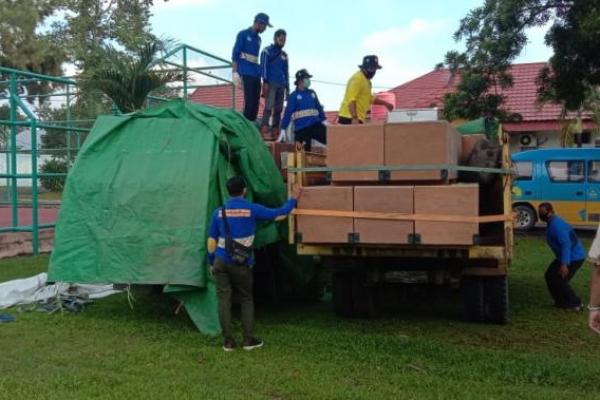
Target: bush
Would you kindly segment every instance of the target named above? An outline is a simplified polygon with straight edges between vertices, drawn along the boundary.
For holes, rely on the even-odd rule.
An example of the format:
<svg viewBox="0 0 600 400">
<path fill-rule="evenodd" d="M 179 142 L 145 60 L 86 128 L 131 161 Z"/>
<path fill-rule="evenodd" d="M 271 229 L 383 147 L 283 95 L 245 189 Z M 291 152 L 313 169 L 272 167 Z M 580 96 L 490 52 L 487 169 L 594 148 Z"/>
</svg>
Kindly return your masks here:
<svg viewBox="0 0 600 400">
<path fill-rule="evenodd" d="M 53 173 L 67 173 L 69 168 L 69 164 L 67 161 L 53 158 L 48 160 L 41 165 L 40 169 L 40 173 L 44 174 Z M 49 191 L 62 191 L 65 185 L 66 179 L 66 175 L 64 176 L 44 176 L 39 178 L 43 188 Z"/>
</svg>

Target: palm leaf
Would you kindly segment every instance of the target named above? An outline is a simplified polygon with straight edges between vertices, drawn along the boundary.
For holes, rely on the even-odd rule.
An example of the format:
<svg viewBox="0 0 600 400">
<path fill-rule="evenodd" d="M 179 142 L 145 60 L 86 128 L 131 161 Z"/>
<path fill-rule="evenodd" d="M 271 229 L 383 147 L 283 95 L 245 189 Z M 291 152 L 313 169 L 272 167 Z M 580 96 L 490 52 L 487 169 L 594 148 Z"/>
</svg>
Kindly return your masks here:
<svg viewBox="0 0 600 400">
<path fill-rule="evenodd" d="M 109 97 L 123 113 L 133 112 L 143 107 L 148 95 L 154 90 L 161 88 L 171 82 L 183 80 L 183 73 L 170 70 L 166 71 L 151 67 L 160 52 L 166 49 L 168 42 L 157 39 L 142 46 L 136 51 L 132 53 L 120 52 L 112 47 L 108 47 L 101 50 L 102 62 L 99 66 L 92 66 L 84 71 L 81 77 L 82 88 L 89 90 L 99 90 Z M 161 67 L 160 62 L 156 67 Z"/>
</svg>

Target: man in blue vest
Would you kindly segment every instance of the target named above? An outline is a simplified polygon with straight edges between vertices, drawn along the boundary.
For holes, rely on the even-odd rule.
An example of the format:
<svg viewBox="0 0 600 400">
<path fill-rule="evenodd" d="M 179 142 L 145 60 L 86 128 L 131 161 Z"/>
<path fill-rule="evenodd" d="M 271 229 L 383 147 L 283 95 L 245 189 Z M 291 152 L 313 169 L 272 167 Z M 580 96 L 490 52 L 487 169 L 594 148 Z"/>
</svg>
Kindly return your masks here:
<svg viewBox="0 0 600 400">
<path fill-rule="evenodd" d="M 282 29 L 278 29 L 274 35 L 274 43 L 262 50 L 260 59 L 261 63 L 261 75 L 263 80 L 262 95 L 266 99 L 261 126 L 261 133 L 265 139 L 275 139 L 279 133 L 280 122 L 283 109 L 284 98 L 289 94 L 289 79 L 288 54 L 283 50 L 286 40 L 286 32 Z M 269 132 L 269 123 L 272 115 L 272 133 Z"/>
<path fill-rule="evenodd" d="M 241 308 L 241 317 L 244 335 L 243 348 L 248 351 L 263 346 L 263 342 L 254 336 L 253 269 L 254 259 L 251 251 L 253 244 L 258 221 L 271 221 L 285 219 L 295 207 L 301 192 L 301 188 L 295 187 L 292 196 L 281 208 L 271 209 L 245 200 L 246 190 L 246 185 L 243 177 L 235 176 L 228 180 L 227 188 L 230 198 L 223 207 L 216 209 L 212 216 L 208 234 L 207 249 L 212 274 L 215 278 L 217 286 L 217 294 L 219 306 L 219 318 L 224 339 L 223 350 L 227 352 L 233 351 L 235 347 L 231 326 L 231 299 L 232 291 L 236 290 L 240 294 Z M 246 254 L 238 252 L 240 247 Z"/>
<path fill-rule="evenodd" d="M 311 141 L 314 139 L 326 145 L 327 128 L 323 123 L 327 119 L 315 91 L 310 89 L 312 75 L 310 75 L 306 69 L 301 69 L 295 74 L 295 79 L 296 90 L 289 95 L 281 128 L 280 140 L 285 137 L 285 132 L 291 122 L 294 127 L 295 141 L 303 144 L 306 151 L 311 151 Z"/>
<path fill-rule="evenodd" d="M 257 117 L 261 90 L 261 75 L 259 61 L 259 52 L 261 44 L 261 39 L 259 35 L 265 31 L 267 26 L 272 26 L 269 22 L 269 15 L 262 13 L 258 13 L 255 17 L 253 25 L 249 28 L 238 32 L 232 54 L 233 83 L 238 87 L 242 86 L 244 94 L 244 115 L 248 120 L 255 121 Z"/>
<path fill-rule="evenodd" d="M 550 264 L 545 273 L 545 278 L 549 292 L 553 298 L 555 307 L 577 311 L 581 311 L 581 301 L 569 284 L 569 282 L 582 265 L 585 259 L 585 252 L 582 243 L 577 237 L 572 227 L 561 218 L 555 214 L 551 203 L 541 203 L 538 208 L 538 214 L 541 220 L 547 223 L 547 232 L 546 236 L 548 244 L 555 256 L 555 260 Z"/>
</svg>

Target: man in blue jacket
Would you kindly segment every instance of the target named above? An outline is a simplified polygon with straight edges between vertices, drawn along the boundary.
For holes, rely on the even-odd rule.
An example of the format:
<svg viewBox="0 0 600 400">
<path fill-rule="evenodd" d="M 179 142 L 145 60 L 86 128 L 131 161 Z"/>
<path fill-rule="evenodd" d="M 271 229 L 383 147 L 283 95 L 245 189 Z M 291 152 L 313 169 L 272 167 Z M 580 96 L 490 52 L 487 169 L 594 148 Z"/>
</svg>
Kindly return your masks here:
<svg viewBox="0 0 600 400">
<path fill-rule="evenodd" d="M 261 74 L 259 62 L 259 52 L 261 44 L 261 39 L 259 35 L 265 31 L 267 26 L 272 26 L 269 22 L 269 15 L 262 13 L 258 13 L 255 17 L 253 25 L 249 28 L 241 31 L 237 35 L 232 54 L 232 59 L 233 81 L 236 87 L 242 86 L 244 95 L 244 116 L 251 121 L 255 121 L 257 117 L 261 90 Z"/>
<path fill-rule="evenodd" d="M 310 151 L 312 138 L 326 145 L 327 127 L 322 123 L 327 119 L 315 91 L 310 89 L 312 75 L 310 75 L 306 69 L 302 69 L 296 72 L 295 79 L 296 90 L 289 95 L 282 123 L 280 138 L 285 137 L 285 132 L 291 122 L 293 124 L 296 143 L 303 143 L 305 151 Z"/>
<path fill-rule="evenodd" d="M 261 133 L 265 139 L 275 139 L 279 133 L 280 122 L 283 109 L 284 98 L 289 94 L 289 79 L 288 54 L 283 50 L 286 40 L 286 32 L 282 29 L 278 29 L 274 35 L 274 43 L 262 50 L 260 59 L 261 65 L 261 75 L 263 80 L 262 95 L 265 99 L 265 106 L 261 126 Z M 272 131 L 275 137 L 269 133 L 269 123 L 272 115 Z"/>
<path fill-rule="evenodd" d="M 224 339 L 223 349 L 228 352 L 234 350 L 235 346 L 231 326 L 231 297 L 233 289 L 239 293 L 241 302 L 241 317 L 244 335 L 243 348 L 248 351 L 262 346 L 264 342 L 254 336 L 254 322 L 253 279 L 252 268 L 254 261 L 251 250 L 256 232 L 257 221 L 271 221 L 285 219 L 295 207 L 301 192 L 299 188 L 295 188 L 291 198 L 281 208 L 271 209 L 245 200 L 246 190 L 246 184 L 242 177 L 237 176 L 228 180 L 227 187 L 230 198 L 223 207 L 216 209 L 212 216 L 208 236 L 207 248 L 211 271 L 216 280 L 219 309 L 219 318 Z M 228 239 L 232 240 L 250 251 L 246 258 L 240 259 L 240 255 L 232 251 L 232 246 Z"/>
<path fill-rule="evenodd" d="M 545 278 L 549 292 L 553 298 L 555 307 L 580 311 L 581 309 L 581 301 L 569 284 L 569 282 L 583 263 L 585 259 L 585 252 L 582 243 L 577 237 L 572 227 L 561 218 L 555 214 L 551 203 L 541 203 L 538 209 L 538 213 L 541 220 L 547 223 L 547 231 L 546 236 L 548 245 L 552 250 L 556 258 L 548 267 L 545 274 Z"/>
</svg>

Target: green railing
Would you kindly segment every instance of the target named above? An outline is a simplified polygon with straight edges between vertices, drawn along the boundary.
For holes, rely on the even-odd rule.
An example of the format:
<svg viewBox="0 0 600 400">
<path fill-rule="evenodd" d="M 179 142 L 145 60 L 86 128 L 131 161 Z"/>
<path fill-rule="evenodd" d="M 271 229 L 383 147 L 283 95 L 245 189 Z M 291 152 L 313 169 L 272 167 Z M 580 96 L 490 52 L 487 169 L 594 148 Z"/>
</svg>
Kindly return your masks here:
<svg viewBox="0 0 600 400">
<path fill-rule="evenodd" d="M 0 100 L 8 101 L 9 111 L 8 119 L 0 119 L 0 129 L 8 127 L 8 134 L 4 144 L 0 149 L 0 157 L 4 156 L 6 163 L 6 173 L 0 173 L 0 181 L 5 180 L 7 196 L 0 207 L 10 207 L 10 226 L 0 226 L 0 233 L 13 232 L 31 232 L 33 252 L 36 256 L 39 252 L 39 238 L 40 230 L 54 227 L 55 223 L 40 223 L 39 216 L 40 203 L 39 196 L 40 179 L 54 177 L 66 177 L 69 173 L 40 173 L 38 165 L 38 156 L 66 153 L 67 160 L 74 160 L 82 145 L 82 134 L 89 132 L 96 116 L 85 120 L 71 120 L 73 102 L 78 93 L 78 85 L 76 80 L 70 78 L 49 76 L 0 66 Z M 229 76 L 221 76 L 217 73 L 232 68 L 231 62 L 183 43 L 152 63 L 151 68 L 164 68 L 166 65 L 182 72 L 183 79 L 179 85 L 168 86 L 170 90 L 182 91 L 184 99 L 188 98 L 190 90 L 207 86 L 200 84 L 193 84 L 190 75 L 197 74 L 208 77 L 231 87 L 232 109 L 236 107 L 236 90 Z M 59 121 L 45 121 L 37 116 L 35 110 L 30 109 L 26 100 L 39 100 L 58 97 L 66 107 L 66 119 Z M 48 149 L 38 148 L 38 132 L 49 129 L 61 131 L 66 135 L 66 149 Z M 41 94 L 22 93 L 19 88 L 32 83 L 42 83 L 54 86 L 49 93 Z M 30 201 L 26 203 L 19 191 L 19 180 L 30 181 L 31 187 Z M 31 172 L 19 171 L 19 155 L 29 155 L 31 159 Z M 17 141 L 17 136 L 29 130 L 30 149 L 19 149 Z M 31 213 L 31 224 L 22 224 L 19 217 L 19 207 L 24 205 Z M 195 56 L 200 56 L 210 60 L 200 67 L 190 66 L 190 60 Z M 159 95 L 148 96 L 147 107 L 156 103 L 170 100 Z M 113 105 L 113 115 L 119 111 Z"/>
</svg>

